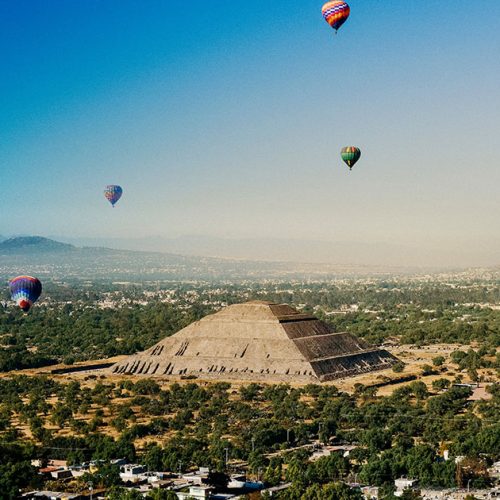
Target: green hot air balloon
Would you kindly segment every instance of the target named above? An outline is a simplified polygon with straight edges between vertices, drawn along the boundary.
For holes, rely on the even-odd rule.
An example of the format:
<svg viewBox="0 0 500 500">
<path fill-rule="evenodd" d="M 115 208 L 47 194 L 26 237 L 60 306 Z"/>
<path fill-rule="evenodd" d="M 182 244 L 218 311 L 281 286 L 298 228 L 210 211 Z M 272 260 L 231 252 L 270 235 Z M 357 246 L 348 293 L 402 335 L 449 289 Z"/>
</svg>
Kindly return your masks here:
<svg viewBox="0 0 500 500">
<path fill-rule="evenodd" d="M 361 156 L 361 152 L 359 148 L 353 146 L 350 146 L 342 148 L 341 153 L 341 157 L 343 161 L 347 164 L 350 170 L 354 166 Z"/>
</svg>

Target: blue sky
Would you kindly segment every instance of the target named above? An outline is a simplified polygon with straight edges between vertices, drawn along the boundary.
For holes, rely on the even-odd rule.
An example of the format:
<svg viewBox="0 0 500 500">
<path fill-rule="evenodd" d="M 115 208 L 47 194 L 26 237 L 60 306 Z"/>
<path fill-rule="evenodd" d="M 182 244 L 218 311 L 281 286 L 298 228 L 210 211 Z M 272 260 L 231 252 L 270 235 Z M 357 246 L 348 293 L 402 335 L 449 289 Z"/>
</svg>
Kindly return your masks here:
<svg viewBox="0 0 500 500">
<path fill-rule="evenodd" d="M 500 8 L 499 0 L 351 0 L 351 17 L 336 36 L 321 17 L 321 1 L 305 0 L 206 1 L 54 0 L 0 0 L 0 63 L 1 67 L 0 92 L 0 234 L 35 234 L 90 238 L 142 238 L 199 235 L 228 238 L 269 238 L 420 247 L 428 260 L 443 259 L 453 251 L 457 264 L 492 263 L 500 250 L 499 154 Z M 341 146 L 355 144 L 363 150 L 362 159 L 350 174 L 338 159 Z M 125 196 L 113 211 L 101 193 L 107 183 L 122 184 Z"/>
</svg>

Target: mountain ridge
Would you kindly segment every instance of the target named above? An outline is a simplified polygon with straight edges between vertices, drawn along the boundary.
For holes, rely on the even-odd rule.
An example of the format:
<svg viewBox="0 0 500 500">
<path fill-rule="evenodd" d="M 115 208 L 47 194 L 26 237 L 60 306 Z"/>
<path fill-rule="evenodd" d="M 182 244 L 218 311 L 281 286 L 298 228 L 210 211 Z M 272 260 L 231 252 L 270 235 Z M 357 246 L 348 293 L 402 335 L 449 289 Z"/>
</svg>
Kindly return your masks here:
<svg viewBox="0 0 500 500">
<path fill-rule="evenodd" d="M 0 255 L 10 255 L 18 253 L 25 254 L 34 251 L 39 253 L 56 252 L 68 252 L 76 250 L 78 248 L 73 245 L 56 241 L 55 240 L 39 236 L 20 236 L 1 240 L 0 236 Z"/>
<path fill-rule="evenodd" d="M 49 276 L 53 279 L 90 279 L 126 281 L 163 280 L 186 280 L 265 279 L 274 278 L 299 279 L 330 276 L 345 276 L 387 273 L 386 269 L 365 267 L 357 265 L 319 265 L 311 263 L 268 261 L 200 256 L 161 252 L 99 247 L 81 247 L 38 236 L 23 236 L 9 239 L 0 244 L 0 276 L 10 277 L 16 274 L 30 274 L 44 276 Z M 393 269 L 394 273 L 407 271 Z"/>
</svg>

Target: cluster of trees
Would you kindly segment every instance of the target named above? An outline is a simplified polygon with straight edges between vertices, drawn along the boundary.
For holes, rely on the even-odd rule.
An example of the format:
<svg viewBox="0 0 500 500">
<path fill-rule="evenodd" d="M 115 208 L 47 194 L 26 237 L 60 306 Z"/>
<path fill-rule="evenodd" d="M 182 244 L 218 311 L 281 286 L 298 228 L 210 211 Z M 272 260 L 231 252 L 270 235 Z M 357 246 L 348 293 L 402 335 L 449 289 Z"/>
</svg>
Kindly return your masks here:
<svg viewBox="0 0 500 500">
<path fill-rule="evenodd" d="M 98 379 L 92 384 L 73 381 L 62 383 L 43 377 L 20 376 L 0 379 L 0 444 L 3 487 L 12 489 L 33 486 L 34 477 L 29 458 L 60 458 L 76 464 L 90 459 L 108 461 L 114 458 L 125 458 L 146 464 L 150 470 L 186 471 L 193 467 L 206 466 L 222 472 L 227 468 L 226 458 L 247 462 L 249 470 L 269 484 L 277 484 L 284 479 L 293 481 L 292 488 L 282 495 L 284 499 L 315 498 L 334 490 L 339 498 L 358 498 L 356 491 L 344 491 L 341 481 L 357 478 L 362 483 L 386 487 L 403 474 L 419 480 L 422 486 L 453 486 L 471 481 L 471 486 L 484 486 L 488 479 L 482 472 L 490 462 L 500 459 L 500 386 L 492 385 L 492 400 L 469 404 L 470 389 L 462 387 L 451 387 L 445 392 L 431 394 L 423 382 L 416 381 L 397 389 L 390 397 L 378 397 L 374 388 L 358 385 L 353 395 L 340 392 L 333 386 L 309 385 L 301 388 L 279 385 L 250 384 L 237 389 L 226 383 L 201 384 L 191 383 L 162 386 L 152 379 L 129 380 L 113 383 Z M 310 445 L 315 440 L 355 445 L 347 459 L 336 454 L 311 463 L 306 449 L 294 453 L 287 450 Z M 466 456 L 469 464 L 457 470 L 454 460 L 445 461 L 442 454 L 446 448 L 452 456 Z M 22 425 L 29 425 L 31 439 L 22 433 Z"/>
<path fill-rule="evenodd" d="M 325 318 L 339 331 L 348 331 L 358 336 L 364 337 L 370 342 L 379 345 L 392 338 L 397 338 L 400 343 L 407 344 L 423 345 L 437 343 L 458 343 L 467 345 L 473 342 L 479 342 L 491 348 L 500 346 L 500 315 L 498 311 L 490 309 L 482 309 L 469 306 L 451 306 L 447 309 L 439 309 L 427 312 L 414 305 L 401 305 L 396 309 L 379 311 L 375 314 L 364 312 L 351 312 L 345 315 L 337 315 L 332 318 Z"/>
<path fill-rule="evenodd" d="M 35 488 L 42 485 L 42 481 L 36 470 L 31 464 L 31 459 L 35 452 L 35 447 L 30 443 L 23 443 L 11 435 L 3 436 L 0 440 L 0 490 L 2 498 L 10 499 L 18 498 L 20 489 L 23 488 Z"/>
<path fill-rule="evenodd" d="M 160 303 L 154 303 L 144 306 L 136 305 L 114 309 L 103 309 L 67 304 L 59 306 L 36 306 L 27 316 L 16 308 L 0 309 L 0 343 L 3 344 L 0 350 L 0 371 L 42 366 L 59 362 L 71 363 L 91 359 L 100 359 L 121 354 L 129 354 L 143 350 L 201 317 L 205 311 L 195 308 L 185 311 L 171 305 Z"/>
</svg>

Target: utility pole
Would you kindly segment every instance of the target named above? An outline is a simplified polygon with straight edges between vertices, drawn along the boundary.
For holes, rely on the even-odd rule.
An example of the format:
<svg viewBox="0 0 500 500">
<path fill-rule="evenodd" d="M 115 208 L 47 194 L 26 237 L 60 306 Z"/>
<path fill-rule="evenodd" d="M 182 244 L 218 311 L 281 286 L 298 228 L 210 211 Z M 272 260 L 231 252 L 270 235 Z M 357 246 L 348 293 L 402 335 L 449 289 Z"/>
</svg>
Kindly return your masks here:
<svg viewBox="0 0 500 500">
<path fill-rule="evenodd" d="M 290 441 L 289 437 L 290 435 L 290 429 L 287 429 L 287 443 L 291 442 Z"/>
<path fill-rule="evenodd" d="M 90 500 L 92 500 L 93 496 L 93 484 L 94 483 L 90 482 L 89 481 L 88 486 L 90 493 Z"/>
<path fill-rule="evenodd" d="M 225 452 L 225 466 L 227 470 L 228 464 L 228 456 L 229 448 L 224 448 Z"/>
<path fill-rule="evenodd" d="M 323 423 L 321 422 L 319 422 L 318 427 L 318 443 L 321 447 L 321 438 L 320 438 L 323 425 Z"/>
<path fill-rule="evenodd" d="M 255 450 L 255 438 L 253 437 L 251 438 L 252 448 L 252 452 L 256 451 Z"/>
</svg>

